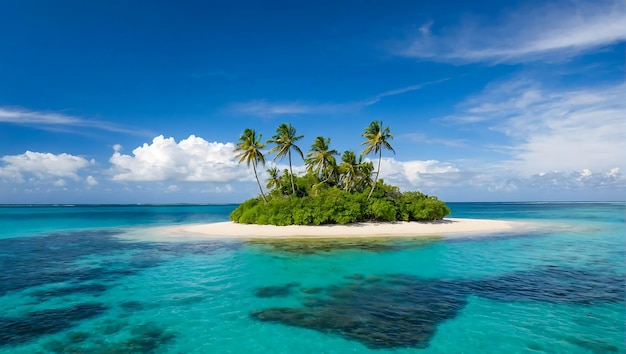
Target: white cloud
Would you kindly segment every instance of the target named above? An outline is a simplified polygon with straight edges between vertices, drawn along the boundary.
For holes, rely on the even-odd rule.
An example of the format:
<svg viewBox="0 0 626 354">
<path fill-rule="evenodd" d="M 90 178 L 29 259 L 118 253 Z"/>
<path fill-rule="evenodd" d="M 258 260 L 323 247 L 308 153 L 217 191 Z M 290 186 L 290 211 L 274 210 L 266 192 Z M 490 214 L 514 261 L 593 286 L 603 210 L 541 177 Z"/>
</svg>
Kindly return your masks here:
<svg viewBox="0 0 626 354">
<path fill-rule="evenodd" d="M 39 129 L 49 130 L 55 127 L 82 127 L 91 128 L 121 133 L 139 135 L 145 135 L 149 133 L 139 129 L 129 129 L 109 122 L 92 119 L 86 119 L 58 113 L 44 112 L 33 111 L 19 108 L 7 107 L 0 107 L 0 123 L 7 123 L 26 126 L 30 126 Z M 66 132 L 80 133 L 69 130 Z"/>
<path fill-rule="evenodd" d="M 431 28 L 434 22 L 432 20 L 425 23 L 421 26 L 418 29 L 422 36 L 429 36 L 431 33 Z"/>
<path fill-rule="evenodd" d="M 533 188 L 543 190 L 552 190 L 556 189 L 563 190 L 570 190 L 589 189 L 593 190 L 608 189 L 617 191 L 624 188 L 626 183 L 618 169 L 613 169 L 607 172 L 595 173 L 588 169 L 582 169 L 584 170 L 567 172 L 552 171 L 547 173 L 534 174 L 528 177 L 527 184 Z M 618 194 L 613 196 L 619 198 Z"/>
<path fill-rule="evenodd" d="M 380 175 L 379 177 L 384 179 L 389 183 L 406 187 L 424 187 L 426 185 L 431 186 L 431 181 L 427 178 L 422 178 L 426 175 L 429 176 L 435 174 L 439 175 L 444 174 L 458 172 L 459 170 L 448 163 L 443 163 L 435 160 L 419 161 L 421 160 L 399 161 L 392 158 L 382 158 L 381 162 Z M 374 161 L 376 166 L 377 161 Z"/>
<path fill-rule="evenodd" d="M 239 114 L 243 114 L 262 117 L 268 117 L 284 115 L 305 115 L 314 114 L 337 113 L 355 111 L 374 104 L 386 97 L 398 95 L 413 91 L 422 89 L 426 86 L 438 84 L 449 80 L 451 78 L 444 78 L 442 79 L 408 86 L 383 92 L 367 99 L 353 102 L 335 103 L 294 102 L 268 102 L 265 100 L 254 100 L 247 102 L 237 103 L 230 106 L 230 111 Z"/>
<path fill-rule="evenodd" d="M 405 134 L 401 134 L 396 137 L 399 138 L 407 139 L 414 142 L 421 143 L 443 145 L 454 147 L 465 147 L 468 145 L 466 140 L 462 139 L 455 139 L 433 138 L 428 136 L 422 133 L 407 133 Z"/>
<path fill-rule="evenodd" d="M 398 186 L 403 190 L 417 190 L 427 194 L 441 196 L 449 200 L 540 200 L 562 200 L 563 197 L 577 200 L 620 199 L 626 189 L 626 180 L 618 167 L 595 170 L 582 168 L 565 172 L 551 171 L 540 173 L 523 172 L 510 165 L 499 163 L 487 163 L 479 161 L 453 161 L 419 160 L 400 161 L 390 157 L 383 157 L 381 161 L 380 177 L 387 183 Z M 281 171 L 289 166 L 282 164 L 278 166 L 272 162 L 268 162 L 268 168 L 275 166 Z M 268 176 L 263 169 L 259 174 L 263 187 Z M 306 166 L 294 166 L 294 173 L 303 174 Z M 248 183 L 252 194 L 257 192 L 256 183 Z M 377 160 L 369 158 L 365 161 L 373 161 L 376 168 Z"/>
<path fill-rule="evenodd" d="M 399 51 L 400 55 L 443 61 L 480 62 L 523 62 L 541 60 L 563 60 L 605 46 L 626 41 L 626 3 L 622 0 L 601 0 L 599 1 L 564 1 L 546 4 L 536 8 L 520 8 L 502 17 L 497 24 L 484 25 L 465 19 L 462 26 L 442 28 L 435 34 L 430 25 L 420 27 L 420 34 L 406 47 Z"/>
<path fill-rule="evenodd" d="M 222 187 L 217 187 L 216 190 L 217 193 L 229 193 L 233 191 L 233 187 L 229 184 L 227 184 Z"/>
<path fill-rule="evenodd" d="M 412 85 L 397 89 L 389 90 L 381 93 L 368 100 L 358 103 L 358 105 L 367 106 L 374 104 L 382 100 L 383 98 L 393 96 L 400 95 L 409 92 L 422 89 L 427 86 L 434 85 L 448 81 L 451 78 L 443 78 L 443 79 L 427 82 L 419 84 Z"/>
<path fill-rule="evenodd" d="M 235 190 L 231 184 L 226 184 L 222 185 L 213 185 L 208 188 L 204 189 L 201 190 L 200 193 L 219 194 L 231 194 L 229 193 L 235 192 Z M 254 189 L 253 193 L 258 192 L 258 189 Z M 256 183 L 255 182 L 254 187 L 256 187 Z"/>
<path fill-rule="evenodd" d="M 554 199 L 556 195 L 565 195 L 573 199 L 588 199 L 609 198 L 618 199 L 623 198 L 626 185 L 626 179 L 620 172 L 620 168 L 614 168 L 597 172 L 587 169 L 564 172 L 554 171 L 532 174 L 526 174 L 497 165 L 480 164 L 470 168 L 457 164 L 432 160 L 426 161 L 398 161 L 392 158 L 382 158 L 380 177 L 384 179 L 386 183 L 397 185 L 403 190 L 418 190 L 428 194 L 442 196 L 449 199 L 467 198 L 467 195 L 474 195 L 473 200 L 489 200 L 496 196 L 497 200 L 539 200 Z"/>
<path fill-rule="evenodd" d="M 229 143 L 208 142 L 202 138 L 192 135 L 178 143 L 171 137 L 166 139 L 162 135 L 154 138 L 151 144 L 146 143 L 132 151 L 132 156 L 119 153 L 119 148 L 115 150 L 109 161 L 112 165 L 113 181 L 173 181 L 198 182 L 222 182 L 249 179 L 250 174 L 245 165 L 239 165 L 234 157 L 235 144 Z"/>
<path fill-rule="evenodd" d="M 501 149 L 512 156 L 511 160 L 505 162 L 506 167 L 529 174 L 553 171 L 581 171 L 586 169 L 594 171 L 608 171 L 616 167 L 623 169 L 626 162 L 626 84 L 583 89 L 555 90 L 545 89 L 536 83 L 526 80 L 515 80 L 488 86 L 481 94 L 462 103 L 458 114 L 444 118 L 445 121 L 459 123 L 488 123 L 490 128 L 503 133 L 511 139 L 510 144 Z M 479 117 L 474 120 L 468 120 L 466 116 Z"/>
<path fill-rule="evenodd" d="M 98 184 L 98 182 L 93 176 L 89 175 L 86 179 L 87 184 L 90 186 L 94 186 Z"/>
<path fill-rule="evenodd" d="M 248 102 L 238 103 L 231 105 L 230 110 L 235 113 L 255 116 L 266 117 L 286 115 L 300 115 L 317 114 L 348 111 L 357 107 L 353 104 L 338 104 L 302 102 L 268 102 L 265 100 L 253 100 Z"/>
<path fill-rule="evenodd" d="M 3 156 L 0 161 L 4 162 L 4 166 L 0 166 L 0 176 L 8 177 L 17 181 L 22 182 L 26 174 L 32 175 L 41 180 L 49 178 L 70 178 L 75 180 L 79 179 L 77 172 L 82 169 L 94 163 L 93 159 L 91 162 L 81 157 L 64 153 L 60 154 L 45 153 L 26 151 L 24 154 Z M 57 179 L 57 183 L 60 183 Z"/>
</svg>

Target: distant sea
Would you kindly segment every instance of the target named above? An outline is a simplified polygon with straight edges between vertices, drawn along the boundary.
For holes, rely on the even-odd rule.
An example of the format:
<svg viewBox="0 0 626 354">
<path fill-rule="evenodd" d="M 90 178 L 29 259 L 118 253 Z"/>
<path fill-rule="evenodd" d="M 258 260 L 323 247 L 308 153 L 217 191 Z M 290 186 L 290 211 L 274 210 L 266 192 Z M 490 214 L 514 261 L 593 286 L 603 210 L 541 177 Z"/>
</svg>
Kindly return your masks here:
<svg viewBox="0 0 626 354">
<path fill-rule="evenodd" d="M 625 353 L 626 313 L 626 204 L 621 203 L 449 203 L 453 217 L 519 220 L 541 223 L 539 228 L 458 239 L 437 237 L 360 240 L 182 240 L 166 241 L 153 236 L 155 226 L 226 221 L 233 205 L 0 205 L 0 353 L 456 353 Z M 127 231 L 144 234 L 138 239 L 128 238 Z"/>
</svg>

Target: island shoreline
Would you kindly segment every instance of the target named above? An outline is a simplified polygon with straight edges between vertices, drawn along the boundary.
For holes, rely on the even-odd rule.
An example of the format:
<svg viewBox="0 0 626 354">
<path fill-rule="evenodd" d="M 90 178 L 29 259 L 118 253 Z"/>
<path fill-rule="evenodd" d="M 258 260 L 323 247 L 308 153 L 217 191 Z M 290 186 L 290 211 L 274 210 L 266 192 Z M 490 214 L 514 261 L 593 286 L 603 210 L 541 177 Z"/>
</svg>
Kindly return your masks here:
<svg viewBox="0 0 626 354">
<path fill-rule="evenodd" d="M 248 224 L 240 224 L 232 222 L 221 222 L 154 227 L 150 230 L 136 230 L 130 233 L 148 233 L 158 238 L 169 239 L 199 238 L 203 239 L 238 238 L 248 239 L 267 238 L 271 239 L 336 238 L 362 238 L 395 237 L 465 237 L 482 235 L 484 236 L 519 231 L 530 228 L 530 222 L 483 219 L 453 218 L 446 218 L 442 220 L 427 222 L 362 222 L 344 225 L 322 225 L 318 226 L 298 225 L 281 226 Z"/>
</svg>

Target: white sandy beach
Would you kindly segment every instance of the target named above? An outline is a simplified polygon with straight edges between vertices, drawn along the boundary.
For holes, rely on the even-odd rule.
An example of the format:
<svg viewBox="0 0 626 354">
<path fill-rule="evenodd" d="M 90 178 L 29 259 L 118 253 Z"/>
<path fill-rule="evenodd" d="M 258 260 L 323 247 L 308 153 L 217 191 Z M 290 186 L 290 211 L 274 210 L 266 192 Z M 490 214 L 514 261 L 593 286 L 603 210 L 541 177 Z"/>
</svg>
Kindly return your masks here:
<svg viewBox="0 0 626 354">
<path fill-rule="evenodd" d="M 470 236 L 478 234 L 486 235 L 496 233 L 512 231 L 528 227 L 529 223 L 496 220 L 476 219 L 447 218 L 441 221 L 431 222 L 360 223 L 345 225 L 303 226 L 294 225 L 288 226 L 254 225 L 239 224 L 231 222 L 224 222 L 201 224 L 192 224 L 157 228 L 158 235 L 164 237 L 195 237 L 218 238 L 229 237 L 252 238 L 297 238 L 301 237 L 326 238 L 354 237 L 425 236 L 444 236 L 451 237 Z"/>
</svg>

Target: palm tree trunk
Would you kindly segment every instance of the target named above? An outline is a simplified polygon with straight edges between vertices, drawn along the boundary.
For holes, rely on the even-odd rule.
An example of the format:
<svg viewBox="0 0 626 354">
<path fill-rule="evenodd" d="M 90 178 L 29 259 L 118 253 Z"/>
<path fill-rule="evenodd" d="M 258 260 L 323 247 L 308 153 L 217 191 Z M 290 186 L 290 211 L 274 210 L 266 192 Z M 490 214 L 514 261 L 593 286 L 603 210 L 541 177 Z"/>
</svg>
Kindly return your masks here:
<svg viewBox="0 0 626 354">
<path fill-rule="evenodd" d="M 381 161 L 382 155 L 382 150 L 383 149 L 379 150 L 379 158 L 377 170 L 375 179 L 369 194 L 367 200 L 369 200 L 370 199 L 374 189 L 375 189 L 377 181 L 379 174 Z"/>
<path fill-rule="evenodd" d="M 256 162 L 253 162 L 253 168 L 255 176 L 257 182 L 263 199 L 266 204 L 267 202 L 267 200 L 262 188 L 259 180 L 258 177 L 256 169 Z"/>
<path fill-rule="evenodd" d="M 294 194 L 296 193 L 295 188 L 295 186 L 293 178 L 292 165 L 290 149 L 288 153 L 289 162 L 290 172 L 290 176 L 293 193 Z"/>
</svg>

